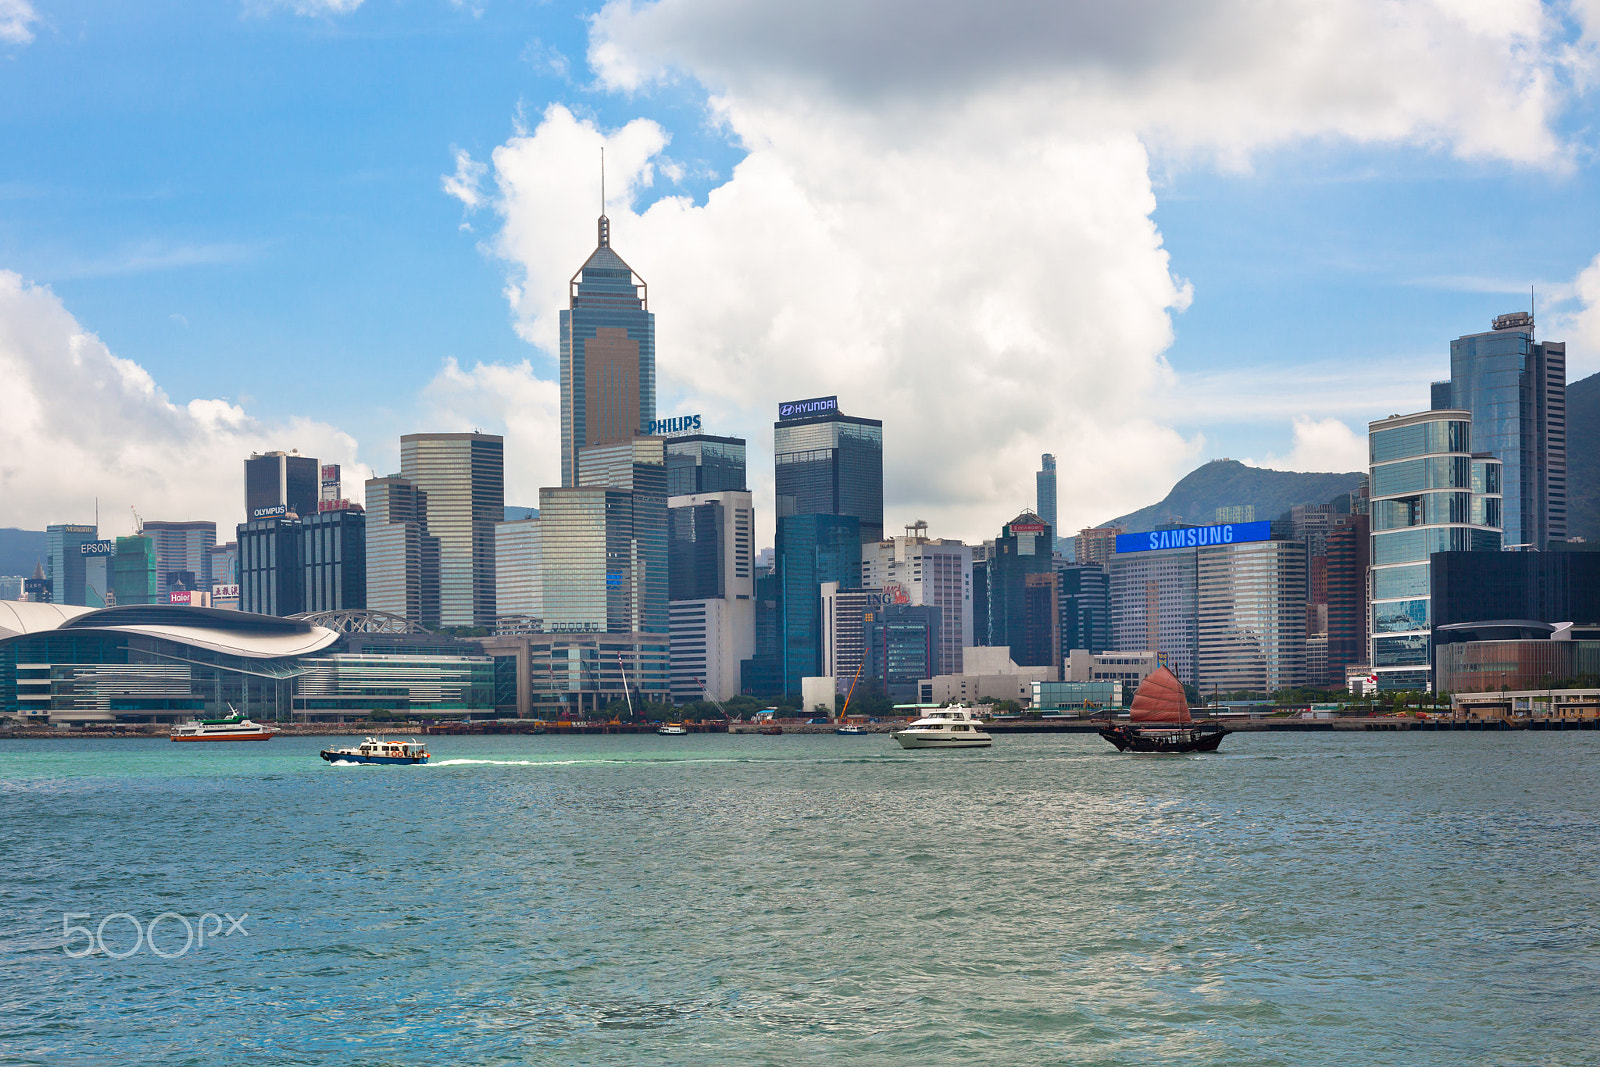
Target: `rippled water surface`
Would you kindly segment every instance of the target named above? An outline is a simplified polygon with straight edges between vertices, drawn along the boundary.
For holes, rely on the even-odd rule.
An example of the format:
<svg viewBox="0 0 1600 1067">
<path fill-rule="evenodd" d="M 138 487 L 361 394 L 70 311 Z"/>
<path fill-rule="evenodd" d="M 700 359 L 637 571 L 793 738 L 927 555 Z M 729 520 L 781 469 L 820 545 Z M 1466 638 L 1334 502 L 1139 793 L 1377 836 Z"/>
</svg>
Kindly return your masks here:
<svg viewBox="0 0 1600 1067">
<path fill-rule="evenodd" d="M 1598 734 L 1232 735 L 1216 757 L 1120 756 L 1094 736 L 1005 737 L 990 751 L 903 753 L 881 736 L 439 737 L 429 744 L 439 762 L 419 768 L 327 766 L 315 756 L 324 739 L 283 738 L 257 745 L 179 746 L 163 741 L 0 742 L 0 1063 L 489 1064 L 1590 1064 L 1600 1058 Z M 247 916 L 240 931 L 183 949 L 183 925 L 164 919 L 154 952 L 69 958 L 61 915 L 94 929 L 109 915 Z M 134 945 L 134 928 L 119 916 L 101 934 L 112 953 Z"/>
</svg>

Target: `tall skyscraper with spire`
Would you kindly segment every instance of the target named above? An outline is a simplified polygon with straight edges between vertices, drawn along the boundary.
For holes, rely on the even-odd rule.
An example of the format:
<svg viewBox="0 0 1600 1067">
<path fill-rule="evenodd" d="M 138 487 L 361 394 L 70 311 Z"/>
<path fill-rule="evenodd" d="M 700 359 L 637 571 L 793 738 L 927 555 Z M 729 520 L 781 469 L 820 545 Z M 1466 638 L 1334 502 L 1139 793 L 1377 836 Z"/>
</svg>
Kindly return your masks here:
<svg viewBox="0 0 1600 1067">
<path fill-rule="evenodd" d="M 646 283 L 609 247 L 609 219 L 602 213 L 598 220 L 598 246 L 569 283 L 569 309 L 561 311 L 561 450 L 562 486 L 571 487 L 581 485 L 578 470 L 580 450 L 589 446 L 624 441 L 643 434 L 655 417 L 655 322 L 648 308 Z"/>
</svg>

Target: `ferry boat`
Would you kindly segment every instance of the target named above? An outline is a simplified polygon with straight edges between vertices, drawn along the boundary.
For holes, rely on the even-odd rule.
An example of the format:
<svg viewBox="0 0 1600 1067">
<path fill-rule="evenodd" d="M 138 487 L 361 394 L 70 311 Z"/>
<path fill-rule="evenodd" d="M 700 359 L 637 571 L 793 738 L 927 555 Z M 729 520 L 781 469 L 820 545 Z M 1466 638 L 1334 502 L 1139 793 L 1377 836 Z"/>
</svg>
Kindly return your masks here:
<svg viewBox="0 0 1600 1067">
<path fill-rule="evenodd" d="M 1120 751 L 1173 754 L 1216 751 L 1226 732 L 1215 720 L 1196 722 L 1191 717 L 1182 683 L 1165 667 L 1159 667 L 1139 684 L 1131 704 L 1129 723 L 1109 725 L 1100 729 L 1099 734 Z"/>
<path fill-rule="evenodd" d="M 931 709 L 922 717 L 903 729 L 890 732 L 892 736 L 904 749 L 987 747 L 992 744 L 992 737 L 982 729 L 982 724 L 969 707 L 954 707 Z"/>
<path fill-rule="evenodd" d="M 868 732 L 864 727 L 856 724 L 844 724 L 836 727 L 834 734 L 849 736 L 864 735 Z"/>
<path fill-rule="evenodd" d="M 657 730 L 658 735 L 666 735 L 670 736 L 685 735 L 689 732 L 683 723 L 678 723 L 665 723 L 660 725 Z"/>
<path fill-rule="evenodd" d="M 169 736 L 172 742 L 219 742 L 242 741 L 268 741 L 278 732 L 278 728 L 255 723 L 229 705 L 231 715 L 210 719 L 197 719 L 174 727 Z"/>
<path fill-rule="evenodd" d="M 401 742 L 381 740 L 368 736 L 358 747 L 323 750 L 320 754 L 322 759 L 331 763 L 336 762 L 374 764 L 426 764 L 430 757 L 423 743 L 412 741 Z"/>
</svg>

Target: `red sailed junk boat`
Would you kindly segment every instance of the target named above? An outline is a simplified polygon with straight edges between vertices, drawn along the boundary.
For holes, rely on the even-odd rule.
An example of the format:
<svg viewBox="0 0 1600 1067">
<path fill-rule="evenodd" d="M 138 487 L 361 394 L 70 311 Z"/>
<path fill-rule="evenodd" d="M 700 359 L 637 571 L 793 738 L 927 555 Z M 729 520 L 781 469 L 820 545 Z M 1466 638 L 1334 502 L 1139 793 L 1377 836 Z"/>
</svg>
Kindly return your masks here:
<svg viewBox="0 0 1600 1067">
<path fill-rule="evenodd" d="M 1148 753 L 1183 753 L 1216 751 L 1226 731 L 1214 720 L 1197 722 L 1191 717 L 1182 683 L 1165 667 L 1159 667 L 1139 684 L 1133 699 L 1128 724 L 1112 724 L 1100 729 L 1100 735 L 1121 751 Z"/>
</svg>

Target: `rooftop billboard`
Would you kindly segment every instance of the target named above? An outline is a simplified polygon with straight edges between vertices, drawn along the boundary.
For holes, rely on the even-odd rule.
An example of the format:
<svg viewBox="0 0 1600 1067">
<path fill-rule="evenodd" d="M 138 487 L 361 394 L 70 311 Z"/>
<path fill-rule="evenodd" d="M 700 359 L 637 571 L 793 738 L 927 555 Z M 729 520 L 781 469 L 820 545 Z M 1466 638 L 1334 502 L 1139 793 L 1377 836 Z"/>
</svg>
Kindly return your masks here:
<svg viewBox="0 0 1600 1067">
<path fill-rule="evenodd" d="M 1271 521 L 1223 524 L 1159 531 L 1121 534 L 1116 537 L 1116 553 L 1121 554 L 1179 548 L 1191 548 L 1240 543 L 1266 541 L 1271 539 Z"/>
</svg>

